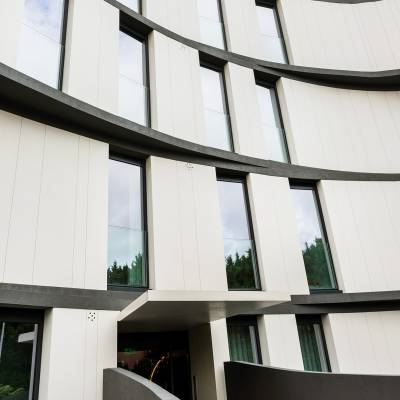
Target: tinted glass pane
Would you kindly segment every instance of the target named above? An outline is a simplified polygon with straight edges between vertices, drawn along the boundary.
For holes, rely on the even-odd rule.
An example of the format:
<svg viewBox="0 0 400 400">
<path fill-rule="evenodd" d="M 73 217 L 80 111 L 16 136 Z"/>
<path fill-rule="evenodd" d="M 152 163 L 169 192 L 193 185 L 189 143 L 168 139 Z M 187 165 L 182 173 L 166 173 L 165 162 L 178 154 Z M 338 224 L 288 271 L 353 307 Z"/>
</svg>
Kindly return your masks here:
<svg viewBox="0 0 400 400">
<path fill-rule="evenodd" d="M 16 323 L 0 321 L 0 399 L 15 400 L 28 400 L 33 392 L 33 382 L 30 381 L 33 379 L 33 370 L 35 362 L 35 354 L 37 331 L 37 325 L 26 323 Z"/>
<path fill-rule="evenodd" d="M 143 216 L 142 193 L 142 168 L 138 166 L 113 160 L 109 160 L 109 221 L 108 254 L 108 283 L 112 285 L 145 286 L 145 248 L 146 248 Z"/>
<path fill-rule="evenodd" d="M 53 87 L 57 88 L 59 83 L 60 61 L 61 57 L 62 45 L 61 41 L 64 4 L 64 0 L 25 0 L 24 9 L 18 53 L 17 68 L 22 72 L 40 81 Z"/>
<path fill-rule="evenodd" d="M 277 161 L 286 162 L 288 161 L 285 138 L 285 134 L 282 126 L 279 114 L 278 105 L 276 98 L 275 90 L 258 85 L 256 87 L 262 121 L 263 135 L 264 135 L 266 158 Z"/>
<path fill-rule="evenodd" d="M 228 337 L 230 356 L 231 361 L 240 361 L 254 363 L 259 363 L 258 353 L 257 346 L 257 342 L 256 327 L 253 325 L 229 325 L 229 323 L 227 327 L 228 331 Z"/>
<path fill-rule="evenodd" d="M 245 197 L 245 191 L 244 184 L 240 182 L 236 182 L 218 181 L 220 208 L 224 240 L 224 251 L 227 271 L 228 287 L 231 289 L 253 289 L 258 287 L 256 259 L 254 244 L 250 232 L 247 207 Z"/>
<path fill-rule="evenodd" d="M 315 191 L 311 188 L 292 188 L 292 192 L 294 203 L 301 247 L 309 285 L 310 289 L 329 289 L 336 288 L 335 280 L 326 241 L 323 233 Z"/>
<path fill-rule="evenodd" d="M 275 62 L 286 63 L 286 56 L 283 44 L 283 39 L 281 35 L 280 30 L 278 23 L 278 17 L 274 8 L 270 8 L 261 6 L 256 7 L 259 24 L 260 31 L 262 36 L 262 40 L 264 49 L 264 56 L 266 60 Z"/>
<path fill-rule="evenodd" d="M 326 356 L 324 339 L 322 331 L 322 327 L 319 321 L 306 320 L 298 320 L 298 329 L 301 348 L 304 367 L 305 371 L 311 371 L 328 372 L 329 368 Z"/>
<path fill-rule="evenodd" d="M 133 11 L 138 12 L 140 11 L 140 0 L 119 0 L 119 2 L 125 5 L 133 10 Z"/>
<path fill-rule="evenodd" d="M 148 121 L 148 90 L 146 82 L 145 51 L 145 43 L 125 33 L 120 31 L 119 36 L 119 115 L 125 118 L 143 125 L 147 125 Z"/>
<path fill-rule="evenodd" d="M 198 6 L 198 10 L 200 19 L 200 24 L 201 36 L 202 42 L 210 45 L 216 47 L 224 49 L 225 48 L 224 31 L 218 3 L 220 0 L 202 0 L 197 2 Z"/>
<path fill-rule="evenodd" d="M 229 120 L 225 98 L 224 85 L 222 73 L 207 68 L 201 67 L 202 89 L 203 104 L 204 106 L 208 143 L 210 146 L 226 150 L 231 150 L 231 134 Z"/>
</svg>

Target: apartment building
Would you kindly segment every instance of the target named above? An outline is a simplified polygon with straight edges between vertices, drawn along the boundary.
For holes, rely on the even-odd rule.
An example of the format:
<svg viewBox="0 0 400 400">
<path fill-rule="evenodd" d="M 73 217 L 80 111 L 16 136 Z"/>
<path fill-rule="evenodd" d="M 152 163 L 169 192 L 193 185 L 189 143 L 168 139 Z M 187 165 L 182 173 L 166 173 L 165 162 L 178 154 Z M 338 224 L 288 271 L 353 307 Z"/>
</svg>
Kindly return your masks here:
<svg viewBox="0 0 400 400">
<path fill-rule="evenodd" d="M 181 399 L 186 400 L 318 399 L 397 400 L 400 390 L 400 5 L 399 0 L 55 0 L 1 0 L 0 13 L 0 399 L 19 400 Z"/>
</svg>

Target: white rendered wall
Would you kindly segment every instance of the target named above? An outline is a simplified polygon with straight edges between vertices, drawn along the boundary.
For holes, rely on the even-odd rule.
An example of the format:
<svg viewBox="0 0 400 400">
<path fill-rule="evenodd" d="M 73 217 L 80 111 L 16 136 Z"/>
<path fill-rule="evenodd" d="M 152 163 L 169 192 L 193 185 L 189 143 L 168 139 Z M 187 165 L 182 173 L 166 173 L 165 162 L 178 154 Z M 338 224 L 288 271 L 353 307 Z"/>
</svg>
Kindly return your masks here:
<svg viewBox="0 0 400 400">
<path fill-rule="evenodd" d="M 200 75 L 199 56 L 197 51 L 185 45 L 175 41 L 153 30 L 150 35 L 149 40 L 150 79 L 151 95 L 151 124 L 153 128 L 167 134 L 201 144 L 206 144 L 205 125 L 202 100 Z"/>
<path fill-rule="evenodd" d="M 119 10 L 102 0 L 70 0 L 68 16 L 65 62 L 64 68 L 63 91 L 68 94 L 81 100 L 110 112 L 117 113 L 118 107 L 118 60 Z"/>
<path fill-rule="evenodd" d="M 400 286 L 400 270 L 398 262 L 400 258 L 400 212 L 399 208 L 400 188 L 400 182 L 354 182 L 322 181 L 319 185 L 319 192 L 336 270 L 340 283 L 341 289 L 347 292 L 358 292 L 398 290 Z"/>
<path fill-rule="evenodd" d="M 298 370 L 304 370 L 296 320 L 295 315 L 287 314 L 289 315 L 263 315 L 258 317 L 258 328 L 263 364 L 268 366 Z"/>
<path fill-rule="evenodd" d="M 324 68 L 358 70 L 374 70 L 397 69 L 400 65 L 400 48 L 398 44 L 400 40 L 400 3 L 396 0 L 385 0 L 374 2 L 355 4 L 341 4 L 310 0 L 279 0 L 279 7 L 282 24 L 287 38 L 286 42 L 293 64 Z"/>
<path fill-rule="evenodd" d="M 361 91 L 332 88 L 309 84 L 282 78 L 277 85 L 292 163 L 308 166 L 331 169 L 366 172 L 383 172 L 396 173 L 400 171 L 400 98 L 400 92 L 368 91 Z"/>
<path fill-rule="evenodd" d="M 150 284 L 152 289 L 165 290 L 227 290 L 227 285 L 224 256 L 222 228 L 220 218 L 215 168 L 159 158 L 151 156 L 146 163 L 147 188 L 149 253 Z"/>
<path fill-rule="evenodd" d="M 400 311 L 389 311 L 385 312 L 330 314 L 323 318 L 323 323 L 332 370 L 334 372 L 349 373 L 372 374 L 396 375 L 400 374 L 400 347 L 398 338 L 400 337 Z"/>
<path fill-rule="evenodd" d="M 106 289 L 107 215 L 108 145 L 4 112 L 0 112 L 0 180 L 2 184 L 2 194 L 0 198 L 0 281 L 13 283 L 83 288 Z"/>
<path fill-rule="evenodd" d="M 73 399 L 92 400 L 101 400 L 103 392 L 102 382 L 103 378 L 103 368 L 115 368 L 117 364 L 117 319 L 118 311 L 98 311 L 67 309 L 53 309 L 46 311 L 45 318 L 43 339 L 39 396 L 41 400 L 69 400 Z"/>
<path fill-rule="evenodd" d="M 143 0 L 143 15 L 152 21 L 176 33 L 188 38 L 198 41 L 200 40 L 200 34 L 199 19 L 197 6 L 197 2 L 202 0 Z"/>
<path fill-rule="evenodd" d="M 305 269 L 298 237 L 295 214 L 288 180 L 284 178 L 253 174 L 248 174 L 247 183 L 258 261 L 263 290 L 290 292 L 290 294 L 309 294 Z"/>
</svg>

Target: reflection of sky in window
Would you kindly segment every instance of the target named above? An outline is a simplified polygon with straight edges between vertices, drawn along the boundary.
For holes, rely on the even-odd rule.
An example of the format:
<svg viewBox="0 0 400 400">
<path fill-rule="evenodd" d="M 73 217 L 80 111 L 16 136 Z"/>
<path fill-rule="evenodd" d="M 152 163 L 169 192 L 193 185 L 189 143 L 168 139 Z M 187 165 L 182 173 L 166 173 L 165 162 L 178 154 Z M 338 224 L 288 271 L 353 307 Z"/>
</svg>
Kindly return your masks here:
<svg viewBox="0 0 400 400">
<path fill-rule="evenodd" d="M 257 85 L 256 87 L 258 99 L 259 104 L 261 113 L 262 121 L 263 124 L 271 126 L 275 126 L 280 127 L 280 122 L 279 117 L 276 113 L 275 108 L 272 97 L 274 94 L 272 90 L 263 86 Z"/>
<path fill-rule="evenodd" d="M 271 8 L 260 6 L 256 6 L 256 8 L 261 34 L 274 37 L 279 37 L 279 31 L 276 23 L 275 12 L 273 8 Z"/>
<path fill-rule="evenodd" d="M 198 0 L 197 2 L 199 15 L 202 17 L 207 18 L 215 22 L 220 22 L 219 8 L 218 1 L 219 0 Z"/>
<path fill-rule="evenodd" d="M 119 2 L 125 5 L 131 9 L 136 12 L 139 12 L 139 7 L 140 1 L 138 0 L 119 0 Z"/>
<path fill-rule="evenodd" d="M 234 255 L 237 251 L 241 255 L 245 253 L 251 246 L 250 239 L 251 239 L 250 234 L 248 220 L 244 189 L 244 185 L 239 182 L 218 181 L 219 198 L 221 217 L 223 229 L 225 257 L 230 254 Z"/>
<path fill-rule="evenodd" d="M 143 55 L 143 43 L 140 41 L 125 33 L 120 31 L 119 34 L 119 73 L 129 79 L 141 84 L 144 84 Z"/>
<path fill-rule="evenodd" d="M 18 55 L 17 67 L 20 71 L 53 87 L 57 87 L 58 83 L 61 49 L 61 37 L 64 0 L 25 0 L 23 22 L 21 32 Z"/>
<path fill-rule="evenodd" d="M 300 238 L 301 249 L 305 249 L 305 243 L 311 244 L 315 242 L 315 238 L 322 238 L 321 230 L 315 196 L 314 192 L 312 190 L 292 189 L 291 191 L 293 196 L 296 216 Z"/>
<path fill-rule="evenodd" d="M 203 104 L 206 109 L 216 111 L 220 113 L 226 113 L 222 80 L 222 73 L 203 67 L 201 67 L 201 80 L 202 86 Z"/>
</svg>

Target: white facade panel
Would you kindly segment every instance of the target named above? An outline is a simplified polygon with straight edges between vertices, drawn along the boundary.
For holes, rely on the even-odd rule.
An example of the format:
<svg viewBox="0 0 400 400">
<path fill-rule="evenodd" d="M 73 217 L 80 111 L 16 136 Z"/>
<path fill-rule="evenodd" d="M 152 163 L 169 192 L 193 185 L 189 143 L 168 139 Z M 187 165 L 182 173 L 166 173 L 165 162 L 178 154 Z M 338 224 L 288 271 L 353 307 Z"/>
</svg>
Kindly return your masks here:
<svg viewBox="0 0 400 400">
<path fill-rule="evenodd" d="M 150 36 L 149 45 L 151 101 L 151 111 L 152 127 L 164 133 L 200 144 L 206 144 L 205 125 L 202 102 L 199 57 L 197 51 L 185 45 L 175 41 L 157 32 L 153 31 Z"/>
<path fill-rule="evenodd" d="M 397 156 L 400 150 L 399 119 L 400 96 L 399 92 L 369 91 L 360 91 L 332 88 L 309 84 L 287 79 L 281 79 L 278 88 L 291 158 L 293 163 L 301 165 L 330 169 L 365 172 L 382 172 L 394 173 L 400 171 L 400 160 Z"/>
<path fill-rule="evenodd" d="M 165 290 L 226 290 L 227 286 L 221 225 L 218 204 L 217 182 L 214 168 L 151 157 L 146 164 L 149 225 L 149 264 L 150 284 L 152 289 Z"/>
<path fill-rule="evenodd" d="M 108 150 L 108 145 L 94 140 L 83 138 L 77 135 L 9 114 L 5 112 L 0 112 L 0 149 L 8 152 L 0 161 L 5 165 L 1 172 L 4 185 L 4 197 L 2 196 L 0 243 L 0 263 L 1 281 L 15 283 L 98 289 L 106 289 Z"/>
<path fill-rule="evenodd" d="M 264 175 L 249 174 L 247 179 L 250 204 L 261 280 L 264 290 L 288 292 L 292 294 L 309 294 L 305 269 L 298 238 L 296 220 L 288 181 L 286 178 L 272 177 Z"/>
<path fill-rule="evenodd" d="M 101 0 L 71 0 L 69 6 L 63 86 L 63 91 L 72 96 L 110 112 L 117 113 L 118 107 L 118 54 L 119 14 L 118 9 Z"/>
<path fill-rule="evenodd" d="M 400 285 L 400 272 L 397 262 L 400 258 L 400 238 L 399 234 L 400 214 L 398 210 L 398 200 L 400 192 L 400 182 L 351 182 L 321 181 L 319 188 L 321 201 L 336 270 L 340 283 L 341 289 L 347 292 L 356 292 L 397 290 Z"/>
<path fill-rule="evenodd" d="M 286 44 L 289 50 L 293 64 L 313 67 L 337 69 L 358 70 L 381 70 L 398 68 L 400 63 L 400 52 L 398 44 L 400 40 L 400 8 L 397 0 L 387 0 L 354 4 L 341 4 L 330 2 L 307 0 L 280 0 L 279 7 L 281 20 L 286 38 Z"/>
</svg>

